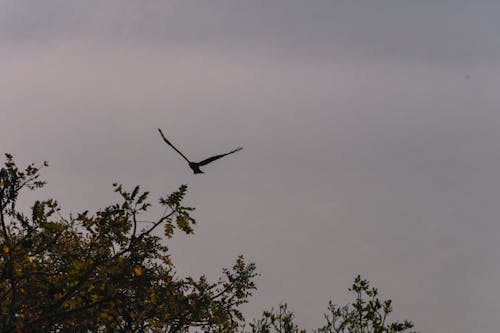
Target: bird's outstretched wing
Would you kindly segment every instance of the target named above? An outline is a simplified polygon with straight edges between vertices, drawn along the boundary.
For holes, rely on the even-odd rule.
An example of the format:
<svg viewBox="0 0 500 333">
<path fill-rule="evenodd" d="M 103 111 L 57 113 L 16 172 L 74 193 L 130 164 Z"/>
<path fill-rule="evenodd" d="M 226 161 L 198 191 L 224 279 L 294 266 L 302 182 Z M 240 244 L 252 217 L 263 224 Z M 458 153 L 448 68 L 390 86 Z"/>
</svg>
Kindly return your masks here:
<svg viewBox="0 0 500 333">
<path fill-rule="evenodd" d="M 202 161 L 197 163 L 197 165 L 202 166 L 206 165 L 214 161 L 230 154 L 234 153 L 243 149 L 242 147 L 239 147 L 227 153 L 210 157 Z"/>
<path fill-rule="evenodd" d="M 158 128 L 158 130 L 160 133 L 164 141 L 170 146 L 178 153 L 189 163 L 191 163 L 191 161 L 180 151 L 171 143 L 169 141 L 164 135 L 161 130 L 161 129 Z"/>
</svg>

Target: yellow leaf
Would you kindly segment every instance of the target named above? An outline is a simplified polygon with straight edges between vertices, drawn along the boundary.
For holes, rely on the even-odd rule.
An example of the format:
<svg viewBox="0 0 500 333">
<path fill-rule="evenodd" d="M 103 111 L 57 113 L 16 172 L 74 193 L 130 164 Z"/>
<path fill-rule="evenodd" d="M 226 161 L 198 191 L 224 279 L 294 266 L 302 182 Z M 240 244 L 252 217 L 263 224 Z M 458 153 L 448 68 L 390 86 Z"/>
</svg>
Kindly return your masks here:
<svg viewBox="0 0 500 333">
<path fill-rule="evenodd" d="M 4 245 L 3 248 L 3 252 L 4 254 L 8 254 L 10 251 L 9 247 L 6 245 Z"/>
<path fill-rule="evenodd" d="M 0 186 L 1 188 L 4 184 L 1 180 L 0 182 Z"/>
<path fill-rule="evenodd" d="M 142 275 L 142 271 L 141 267 L 138 267 L 138 266 L 134 268 L 134 273 L 137 275 L 135 276 L 140 276 Z"/>
</svg>

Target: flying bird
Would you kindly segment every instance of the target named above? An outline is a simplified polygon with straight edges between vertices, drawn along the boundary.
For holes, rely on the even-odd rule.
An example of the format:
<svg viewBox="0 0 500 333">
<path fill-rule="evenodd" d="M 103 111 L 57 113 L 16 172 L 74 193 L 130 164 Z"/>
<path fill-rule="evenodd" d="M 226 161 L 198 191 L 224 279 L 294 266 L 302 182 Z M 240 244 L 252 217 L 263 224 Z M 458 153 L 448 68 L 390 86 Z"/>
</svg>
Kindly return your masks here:
<svg viewBox="0 0 500 333">
<path fill-rule="evenodd" d="M 157 128 L 164 141 L 170 146 L 187 161 L 189 166 L 195 174 L 203 174 L 204 172 L 200 170 L 200 167 L 208 164 L 214 161 L 223 157 L 234 153 L 243 149 L 242 147 L 239 147 L 227 153 L 213 156 L 199 162 L 192 162 L 165 137 L 161 130 L 162 129 Z"/>
</svg>

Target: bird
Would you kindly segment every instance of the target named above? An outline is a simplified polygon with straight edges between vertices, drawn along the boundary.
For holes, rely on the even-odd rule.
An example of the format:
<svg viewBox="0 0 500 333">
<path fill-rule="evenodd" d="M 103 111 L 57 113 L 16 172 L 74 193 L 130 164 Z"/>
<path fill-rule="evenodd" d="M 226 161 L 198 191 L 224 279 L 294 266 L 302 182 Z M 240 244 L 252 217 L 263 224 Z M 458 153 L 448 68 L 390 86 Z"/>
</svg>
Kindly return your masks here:
<svg viewBox="0 0 500 333">
<path fill-rule="evenodd" d="M 158 130 L 161 136 L 166 143 L 171 147 L 188 162 L 189 167 L 191 168 L 194 174 L 201 174 L 205 173 L 199 167 L 204 166 L 216 160 L 239 151 L 243 149 L 243 147 L 238 147 L 231 151 L 227 153 L 213 156 L 199 162 L 193 162 L 191 161 L 179 150 L 167 139 L 160 128 L 158 128 Z"/>
</svg>

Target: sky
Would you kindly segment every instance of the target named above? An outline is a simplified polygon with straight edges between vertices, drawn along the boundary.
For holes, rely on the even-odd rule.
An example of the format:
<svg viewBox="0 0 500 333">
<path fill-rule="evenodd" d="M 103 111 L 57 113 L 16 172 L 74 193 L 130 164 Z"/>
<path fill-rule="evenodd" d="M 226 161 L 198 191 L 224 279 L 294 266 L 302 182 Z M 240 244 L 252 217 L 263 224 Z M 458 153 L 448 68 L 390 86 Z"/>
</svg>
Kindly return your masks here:
<svg viewBox="0 0 500 333">
<path fill-rule="evenodd" d="M 257 281 L 258 290 L 244 310 L 250 316 L 287 301 L 301 327 L 311 329 L 321 326 L 329 299 L 341 304 L 351 300 L 347 290 L 358 273 L 394 301 L 395 319 L 411 319 L 419 332 L 495 332 L 500 325 L 500 222 L 500 149 L 500 26 L 498 1 L 392 0 L 276 0 L 272 1 L 214 0 L 7 1 L 0 0 L 0 152 L 11 152 L 19 163 L 50 161 L 43 177 L 49 182 L 44 192 L 26 196 L 25 205 L 38 196 L 58 198 L 66 213 L 97 209 L 120 199 L 111 191 L 113 181 L 150 190 L 153 198 L 170 193 L 183 183 L 190 187 L 186 203 L 196 207 L 197 228 L 195 236 L 177 236 L 168 244 L 179 273 L 217 277 L 239 254 L 256 263 L 260 276 Z M 158 135 L 157 127 L 194 161 L 243 145 L 244 150 L 205 167 L 203 175 L 193 175 L 185 163 Z"/>
</svg>

